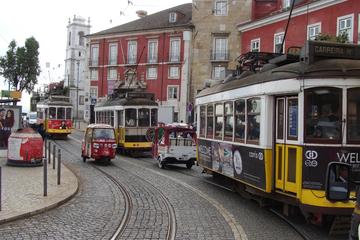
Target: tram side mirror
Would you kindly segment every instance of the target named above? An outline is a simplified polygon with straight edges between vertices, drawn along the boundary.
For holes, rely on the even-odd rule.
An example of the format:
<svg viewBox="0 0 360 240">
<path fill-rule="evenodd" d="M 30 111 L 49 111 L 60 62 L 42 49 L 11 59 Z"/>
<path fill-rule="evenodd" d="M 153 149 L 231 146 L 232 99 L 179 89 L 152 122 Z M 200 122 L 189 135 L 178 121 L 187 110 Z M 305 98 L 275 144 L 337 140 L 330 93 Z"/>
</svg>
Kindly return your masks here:
<svg viewBox="0 0 360 240">
<path fill-rule="evenodd" d="M 326 178 L 326 196 L 327 200 L 332 201 L 347 201 L 349 200 L 350 188 L 350 177 L 351 165 L 345 163 L 335 162 L 330 162 L 328 165 L 327 169 Z"/>
</svg>

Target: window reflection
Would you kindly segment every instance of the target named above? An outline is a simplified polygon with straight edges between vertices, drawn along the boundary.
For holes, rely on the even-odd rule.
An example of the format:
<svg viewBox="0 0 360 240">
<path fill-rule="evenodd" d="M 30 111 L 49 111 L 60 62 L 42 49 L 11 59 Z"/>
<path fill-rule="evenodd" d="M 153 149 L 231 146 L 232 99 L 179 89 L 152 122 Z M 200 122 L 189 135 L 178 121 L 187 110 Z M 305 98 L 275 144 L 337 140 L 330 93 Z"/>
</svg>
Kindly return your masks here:
<svg viewBox="0 0 360 240">
<path fill-rule="evenodd" d="M 245 135 L 245 128 L 246 124 L 245 119 L 245 101 L 244 99 L 240 99 L 240 100 L 235 101 L 235 140 L 240 142 L 244 141 Z"/>
<path fill-rule="evenodd" d="M 349 89 L 347 95 L 348 99 L 347 108 L 348 106 L 347 115 L 347 133 L 348 141 L 351 142 L 359 142 L 360 140 L 360 88 L 355 88 L 353 89 Z"/>
<path fill-rule="evenodd" d="M 248 141 L 258 142 L 259 141 L 260 133 L 260 107 L 261 103 L 259 98 L 253 98 L 247 100 L 247 119 L 248 123 L 247 140 Z"/>
<path fill-rule="evenodd" d="M 221 139 L 222 138 L 223 124 L 224 120 L 223 115 L 223 104 L 216 104 L 215 111 L 215 138 Z"/>
<path fill-rule="evenodd" d="M 213 105 L 208 105 L 207 108 L 207 130 L 206 137 L 209 138 L 213 138 L 213 132 L 214 122 L 213 124 L 214 118 L 213 120 L 214 116 L 214 109 Z"/>
</svg>

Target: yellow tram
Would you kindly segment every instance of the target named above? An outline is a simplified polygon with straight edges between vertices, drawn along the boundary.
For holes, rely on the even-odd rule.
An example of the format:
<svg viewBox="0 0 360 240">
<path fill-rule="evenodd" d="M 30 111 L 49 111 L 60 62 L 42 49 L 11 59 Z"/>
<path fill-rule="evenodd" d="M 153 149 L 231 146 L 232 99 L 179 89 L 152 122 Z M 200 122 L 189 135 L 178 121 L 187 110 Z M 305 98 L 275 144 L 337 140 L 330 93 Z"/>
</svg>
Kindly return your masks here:
<svg viewBox="0 0 360 240">
<path fill-rule="evenodd" d="M 239 76 L 231 77 L 218 84 L 201 91 L 196 97 L 198 136 L 198 163 L 207 171 L 233 179 L 244 191 L 254 195 L 282 202 L 286 210 L 290 206 L 298 206 L 304 215 L 319 223 L 323 216 L 350 215 L 354 208 L 354 201 L 340 202 L 327 201 L 325 194 L 325 180 L 327 167 L 330 162 L 337 161 L 351 164 L 355 174 L 352 179 L 359 179 L 360 163 L 360 51 L 359 45 L 341 44 L 333 44 L 322 42 L 308 41 L 300 56 L 285 55 L 271 59 L 259 72 L 243 71 Z"/>
<path fill-rule="evenodd" d="M 158 118 L 158 103 L 154 101 L 154 94 L 134 91 L 130 92 L 124 93 L 111 97 L 95 106 L 95 119 L 96 123 L 104 123 L 115 127 L 117 136 L 117 142 L 120 152 L 125 153 L 129 153 L 145 151 L 151 151 L 152 146 L 152 142 L 147 139 L 146 136 L 147 130 L 151 127 L 157 126 Z"/>
</svg>

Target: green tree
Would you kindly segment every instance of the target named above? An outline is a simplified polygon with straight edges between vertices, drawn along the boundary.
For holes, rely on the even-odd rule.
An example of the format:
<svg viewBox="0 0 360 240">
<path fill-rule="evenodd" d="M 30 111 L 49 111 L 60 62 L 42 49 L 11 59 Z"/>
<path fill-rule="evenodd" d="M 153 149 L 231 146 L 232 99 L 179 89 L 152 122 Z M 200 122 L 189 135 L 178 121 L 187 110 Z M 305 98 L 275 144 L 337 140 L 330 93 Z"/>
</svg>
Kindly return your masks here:
<svg viewBox="0 0 360 240">
<path fill-rule="evenodd" d="M 338 36 L 334 36 L 329 34 L 320 33 L 315 39 L 317 41 L 325 41 L 339 43 L 348 43 L 348 36 L 347 32 L 341 32 Z"/>
<path fill-rule="evenodd" d="M 16 91 L 22 91 L 26 90 L 29 94 L 33 91 L 34 87 L 37 82 L 37 78 L 41 72 L 39 64 L 39 44 L 34 37 L 29 37 L 31 38 L 26 39 L 24 47 L 18 47 L 15 40 L 11 41 L 9 48 L 5 56 L 0 57 L 0 73 L 10 85 L 16 89 Z"/>
</svg>

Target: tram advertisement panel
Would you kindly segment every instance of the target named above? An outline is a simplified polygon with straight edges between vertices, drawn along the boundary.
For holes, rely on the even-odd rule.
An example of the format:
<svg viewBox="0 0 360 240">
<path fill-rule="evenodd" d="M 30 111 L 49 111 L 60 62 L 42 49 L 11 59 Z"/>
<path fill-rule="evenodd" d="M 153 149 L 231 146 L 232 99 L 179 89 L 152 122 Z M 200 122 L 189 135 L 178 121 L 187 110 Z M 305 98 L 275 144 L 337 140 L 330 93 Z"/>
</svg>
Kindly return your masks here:
<svg viewBox="0 0 360 240">
<path fill-rule="evenodd" d="M 199 157 L 198 162 L 203 166 L 212 169 L 212 152 L 211 143 L 212 142 L 200 139 L 199 140 L 198 151 Z"/>
<path fill-rule="evenodd" d="M 199 142 L 199 164 L 227 176 L 244 181 L 245 182 L 260 188 L 265 189 L 266 184 L 265 171 L 264 150 L 255 148 L 234 145 L 226 143 L 213 142 L 200 139 Z"/>
<path fill-rule="evenodd" d="M 265 171 L 264 150 L 262 149 L 253 148 L 241 146 L 233 146 L 233 150 L 234 172 L 235 178 L 243 181 L 260 188 L 265 189 L 266 185 Z"/>
<path fill-rule="evenodd" d="M 329 163 L 335 161 L 340 162 L 347 163 L 352 165 L 352 178 L 359 179 L 360 175 L 360 148 L 348 148 L 328 147 L 308 146 L 304 147 L 303 156 L 303 188 L 321 190 L 325 190 L 325 182 L 327 167 Z"/>
</svg>

